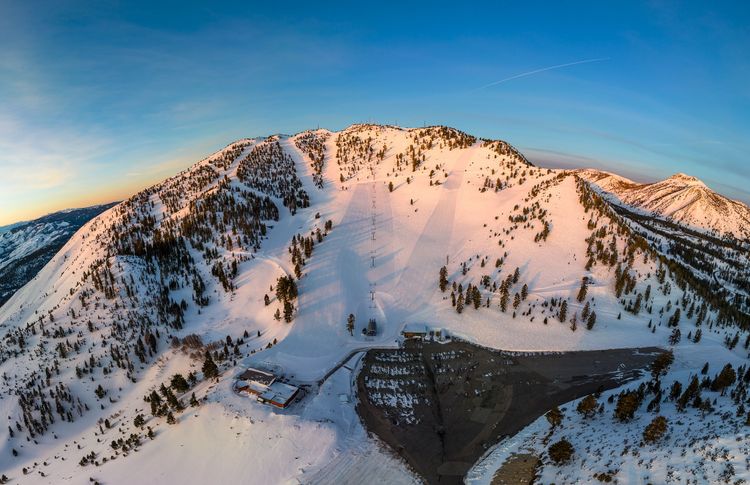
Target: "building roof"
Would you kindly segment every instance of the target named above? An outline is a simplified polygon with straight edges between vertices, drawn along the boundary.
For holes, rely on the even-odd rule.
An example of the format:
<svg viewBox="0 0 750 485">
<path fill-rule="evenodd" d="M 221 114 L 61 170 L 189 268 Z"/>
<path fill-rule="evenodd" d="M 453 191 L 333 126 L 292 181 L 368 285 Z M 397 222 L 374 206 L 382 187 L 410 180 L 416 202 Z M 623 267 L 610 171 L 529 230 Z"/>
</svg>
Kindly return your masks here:
<svg viewBox="0 0 750 485">
<path fill-rule="evenodd" d="M 247 368 L 243 373 L 238 376 L 238 379 L 248 381 L 250 381 L 266 386 L 270 385 L 275 379 L 275 377 L 273 374 L 256 369 L 252 368 Z"/>
<path fill-rule="evenodd" d="M 422 324 L 411 323 L 407 323 L 403 329 L 401 333 L 421 333 L 428 334 L 428 329 L 426 325 Z"/>
<path fill-rule="evenodd" d="M 266 391 L 259 396 L 261 399 L 278 403 L 285 404 L 292 399 L 298 390 L 297 387 L 277 381 L 275 381 L 269 385 Z"/>
</svg>

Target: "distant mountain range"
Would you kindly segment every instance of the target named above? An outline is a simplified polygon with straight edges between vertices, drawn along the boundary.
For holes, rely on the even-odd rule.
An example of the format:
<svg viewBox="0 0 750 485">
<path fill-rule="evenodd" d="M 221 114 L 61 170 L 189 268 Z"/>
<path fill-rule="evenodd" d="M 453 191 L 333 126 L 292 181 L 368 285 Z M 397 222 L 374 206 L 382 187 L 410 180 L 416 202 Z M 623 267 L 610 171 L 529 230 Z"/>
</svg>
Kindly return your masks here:
<svg viewBox="0 0 750 485">
<path fill-rule="evenodd" d="M 695 177 L 679 173 L 659 182 L 642 184 L 637 183 L 618 175 L 602 171 L 586 169 L 578 171 L 579 175 L 591 183 L 608 200 L 616 204 L 623 204 L 642 211 L 646 211 L 692 228 L 707 231 L 719 236 L 730 235 L 738 239 L 750 240 L 750 208 L 741 202 L 729 199 L 711 190 L 701 181 Z"/>
<path fill-rule="evenodd" d="M 33 278 L 81 226 L 117 203 L 108 204 L 76 209 L 70 209 L 53 213 L 31 221 L 20 222 L 0 227 L 0 306 L 6 302 L 15 292 Z"/>
</svg>

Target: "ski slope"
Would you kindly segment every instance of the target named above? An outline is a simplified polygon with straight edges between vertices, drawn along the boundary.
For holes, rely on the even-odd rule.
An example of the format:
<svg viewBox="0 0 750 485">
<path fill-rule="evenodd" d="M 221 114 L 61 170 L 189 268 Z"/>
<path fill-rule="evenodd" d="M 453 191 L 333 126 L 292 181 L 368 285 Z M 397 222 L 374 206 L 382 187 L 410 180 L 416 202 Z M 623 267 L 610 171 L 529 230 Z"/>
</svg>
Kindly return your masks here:
<svg viewBox="0 0 750 485">
<path fill-rule="evenodd" d="M 521 351 L 587 350 L 666 345 L 672 329 L 666 325 L 675 308 L 703 303 L 690 288 L 681 288 L 673 275 L 656 276 L 661 267 L 653 253 L 638 248 L 628 260 L 633 238 L 614 220 L 583 205 L 582 181 L 574 173 L 531 166 L 507 144 L 476 139 L 452 130 L 355 125 L 337 133 L 321 130 L 295 135 L 239 140 L 182 173 L 134 198 L 155 222 L 139 220 L 144 232 L 176 227 L 218 192 L 234 198 L 241 190 L 266 197 L 280 210 L 277 220 L 266 219 L 258 247 L 215 242 L 237 239 L 228 226 L 203 247 L 192 245 L 187 249 L 205 283 L 209 305 L 194 305 L 193 288 L 183 274 L 170 281 L 164 268 L 152 272 L 140 257 L 116 253 L 108 231 L 118 222 L 124 205 L 109 210 L 80 229 L 43 270 L 0 309 L 0 331 L 5 337 L 7 357 L 19 349 L 16 335 L 26 333 L 30 349 L 3 361 L 1 410 L 13 422 L 23 420 L 16 391 L 56 355 L 51 349 L 65 340 L 83 339 L 82 350 L 60 358 L 60 373 L 50 377 L 52 383 L 64 383 L 89 409 L 73 422 L 59 421 L 32 442 L 0 429 L 0 470 L 27 483 L 77 483 L 90 477 L 103 483 L 205 483 L 212 480 L 227 483 L 413 483 L 418 478 L 361 427 L 350 382 L 361 350 L 399 346 L 402 327 L 416 322 L 487 347 Z M 120 322 L 123 308 L 133 313 L 163 291 L 176 302 L 185 301 L 183 328 L 161 326 L 154 358 L 138 362 L 127 372 L 112 364 L 113 322 Z M 182 411 L 175 426 L 151 414 L 143 398 L 176 373 L 202 372 L 203 350 L 186 352 L 170 343 L 194 334 L 218 351 L 227 338 L 238 350 L 222 362 L 219 380 L 200 379 L 192 390 L 202 405 Z M 288 156 L 310 206 L 289 208 L 282 197 L 273 192 L 280 179 L 242 180 L 242 165 L 251 153 L 277 143 L 282 156 Z M 276 410 L 232 391 L 235 378 L 246 367 L 266 368 L 308 389 L 304 399 L 287 410 Z M 294 235 L 309 236 L 319 230 L 326 232 L 302 266 L 293 320 L 289 324 L 273 316 L 281 307 L 273 288 L 279 277 L 295 274 L 289 247 Z M 142 412 L 157 436 L 124 455 L 112 450 L 110 441 L 137 431 L 132 420 Z M 106 261 L 119 288 L 114 299 L 106 298 L 81 277 L 99 260 Z M 708 348 L 723 358 L 722 340 L 731 331 L 712 325 L 717 313 L 708 309 L 701 344 L 688 343 L 681 355 L 689 356 L 692 348 Z M 457 312 L 451 300 L 452 285 L 480 287 L 481 305 Z M 324 152 L 319 189 L 310 155 L 297 144 L 305 134 L 318 136 Z M 617 264 L 588 264 L 591 234 L 603 230 L 602 240 Z M 519 278 L 510 285 L 510 299 L 526 285 L 528 294 L 516 308 L 500 309 L 500 284 L 518 269 Z M 576 328 L 570 320 L 585 308 L 576 298 L 584 276 L 590 281 L 585 301 L 598 317 L 590 331 L 580 319 Z M 224 289 L 211 270 L 216 261 L 237 263 L 231 290 Z M 634 290 L 616 296 L 616 270 L 621 265 L 634 277 Z M 49 328 L 69 329 L 63 336 L 41 336 L 31 331 L 43 315 Z M 680 325 L 685 335 L 699 327 L 698 314 L 685 310 Z M 89 351 L 99 359 L 90 377 L 76 378 L 76 369 L 87 361 Z M 625 310 L 648 286 L 650 294 L 638 313 Z M 443 293 L 437 285 L 440 266 L 446 266 L 451 286 Z M 100 465 L 79 466 L 83 454 L 97 453 Z M 367 337 L 361 332 L 371 318 L 377 321 L 378 335 Z M 568 304 L 568 318 L 561 318 L 553 300 Z M 95 399 L 96 385 L 106 384 L 107 398 Z M 349 313 L 357 320 L 351 336 L 345 325 Z M 115 424 L 110 430 L 99 429 L 104 418 Z"/>
</svg>

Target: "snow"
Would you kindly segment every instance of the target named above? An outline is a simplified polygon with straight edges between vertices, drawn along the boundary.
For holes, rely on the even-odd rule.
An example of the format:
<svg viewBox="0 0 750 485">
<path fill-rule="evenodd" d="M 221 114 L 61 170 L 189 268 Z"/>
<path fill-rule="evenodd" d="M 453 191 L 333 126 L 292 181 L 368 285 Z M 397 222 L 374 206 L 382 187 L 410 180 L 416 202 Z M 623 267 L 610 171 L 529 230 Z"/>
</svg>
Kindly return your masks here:
<svg viewBox="0 0 750 485">
<path fill-rule="evenodd" d="M 612 416 L 614 405 L 607 403 L 608 396 L 619 394 L 620 389 L 604 392 L 597 402 L 605 404 L 604 412 L 587 419 L 575 411 L 577 400 L 560 407 L 564 415 L 562 426 L 552 431 L 545 417 L 541 417 L 514 436 L 503 440 L 485 454 L 468 473 L 466 483 L 473 485 L 490 484 L 495 473 L 509 456 L 515 453 L 532 453 L 544 458 L 548 445 L 564 437 L 572 443 L 575 453 L 572 462 L 558 467 L 545 459 L 538 479 L 540 483 L 597 483 L 594 474 L 612 472 L 617 481 L 636 484 L 661 483 L 714 483 L 746 480 L 750 471 L 750 463 L 747 458 L 750 447 L 750 433 L 746 432 L 745 416 L 736 417 L 736 405 L 731 397 L 704 390 L 703 397 L 716 401 L 714 411 L 704 418 L 698 410 L 690 408 L 680 413 L 672 401 L 664 401 L 659 412 L 645 412 L 645 404 L 629 423 L 618 423 Z M 675 362 L 667 375 L 661 378 L 666 395 L 673 381 L 681 381 L 684 389 L 692 375 L 698 375 L 705 362 L 709 364 L 708 376 L 712 377 L 728 362 L 736 368 L 747 364 L 747 360 L 737 352 L 731 353 L 716 341 L 700 346 L 688 342 L 675 347 Z M 668 422 L 668 432 L 662 442 L 642 445 L 642 432 L 656 415 L 664 416 Z M 636 381 L 624 387 L 635 390 L 640 381 Z M 730 478 L 723 475 L 729 469 L 733 470 Z M 641 381 L 650 380 L 649 375 Z"/>
<path fill-rule="evenodd" d="M 77 355 L 61 363 L 63 380 L 75 393 L 85 396 L 92 410 L 73 423 L 60 422 L 34 445 L 11 440 L 6 430 L 0 430 L 0 468 L 19 478 L 22 468 L 40 462 L 25 482 L 48 483 L 78 482 L 89 476 L 105 483 L 357 483 L 363 476 L 387 483 L 413 483 L 417 481 L 402 462 L 363 429 L 356 414 L 352 382 L 361 353 L 370 348 L 398 348 L 402 329 L 419 323 L 488 347 L 519 351 L 556 351 L 664 345 L 670 332 L 657 309 L 684 296 L 675 283 L 670 294 L 660 294 L 655 261 L 637 257 L 632 269 L 639 274 L 638 292 L 651 283 L 653 313 L 628 314 L 613 293 L 613 269 L 600 264 L 586 270 L 588 223 L 593 216 L 581 206 L 575 179 L 560 172 L 523 165 L 477 141 L 467 148 L 451 150 L 436 141 L 419 168 L 396 171 L 396 155 L 406 153 L 418 130 L 355 125 L 347 131 L 386 145 L 385 158 L 367 163 L 352 173 L 335 159 L 337 134 L 327 136 L 322 190 L 315 186 L 309 159 L 295 146 L 294 137 L 277 137 L 282 148 L 292 159 L 312 205 L 292 215 L 274 198 L 281 211 L 258 251 L 244 251 L 232 292 L 227 293 L 210 274 L 210 268 L 202 267 L 211 304 L 201 309 L 191 303 L 185 313 L 185 328 L 169 333 L 180 338 L 196 333 L 206 343 L 247 335 L 233 371 L 225 371 L 217 382 L 202 381 L 192 390 L 203 404 L 179 414 L 176 426 L 150 416 L 142 397 L 178 372 L 200 371 L 201 361 L 161 344 L 157 362 L 135 370 L 135 384 L 120 373 L 90 381 L 74 377 Z M 114 222 L 115 210 L 110 209 L 78 231 L 47 266 L 0 310 L 0 329 L 4 332 L 35 322 L 39 315 L 54 314 L 59 325 L 70 325 L 69 310 L 80 311 L 81 275 L 96 259 L 105 257 L 101 243 L 106 227 Z M 498 309 L 498 294 L 481 287 L 482 299 L 491 298 L 490 308 L 467 306 L 460 315 L 451 304 L 450 289 L 443 294 L 438 287 L 438 270 L 446 264 L 450 282 L 478 285 L 484 275 L 498 284 L 519 267 L 520 281 L 512 286 L 511 296 L 527 283 L 528 296 L 515 313 Z M 294 234 L 308 235 L 330 219 L 334 226 L 303 267 L 294 322 L 287 324 L 273 319 L 279 305 L 271 288 L 280 276 L 294 274 L 288 247 Z M 302 400 L 281 411 L 234 392 L 235 376 L 248 367 L 264 368 L 309 391 Z M 137 413 L 144 413 L 158 436 L 132 452 L 100 466 L 81 467 L 77 461 L 91 450 L 108 457 L 114 428 L 99 436 L 98 420 L 114 416 L 115 428 L 130 429 Z M 569 317 L 583 309 L 575 299 L 583 276 L 591 278 L 588 294 L 598 318 L 593 331 L 559 322 L 544 304 L 553 298 L 569 299 Z M 238 148 L 242 154 L 220 171 L 236 186 L 239 161 L 263 139 L 244 139 L 207 158 L 164 185 L 176 189 L 223 154 Z M 121 256 L 111 258 L 115 279 L 133 275 L 140 293 L 162 286 L 158 276 L 145 272 L 140 258 Z M 702 365 L 691 349 L 709 349 L 721 356 L 723 333 L 704 327 L 704 342 L 687 345 L 677 356 L 681 365 Z M 534 241 L 542 226 L 538 219 L 509 224 L 509 218 L 537 201 L 546 212 L 551 229 L 546 241 Z M 85 346 L 96 349 L 106 340 L 112 308 L 97 304 L 90 316 L 98 327 Z M 15 360 L 0 364 L 2 371 L 13 377 L 4 392 L 39 363 L 27 352 Z M 177 221 L 190 212 L 190 203 L 218 189 L 211 185 L 183 193 L 179 208 L 165 219 Z M 1 412 L 15 421 L 19 417 L 17 399 L 6 395 L 0 401 Z M 92 398 L 96 383 L 105 382 L 115 402 L 101 403 Z M 488 474 L 507 455 L 489 455 L 481 463 Z M 378 335 L 369 338 L 360 332 L 371 317 L 377 320 Z M 172 299 L 191 301 L 190 287 L 173 290 Z M 503 189 L 482 190 L 486 180 L 503 177 Z M 537 435 L 537 428 L 530 428 L 501 448 Z M 151 194 L 155 214 L 168 212 L 160 197 Z M 349 313 L 357 322 L 351 335 L 345 326 Z M 696 320 L 683 317 L 685 334 Z M 405 395 L 400 403 L 406 412 L 412 404 Z M 617 253 L 624 253 L 623 237 L 617 238 Z M 12 447 L 21 447 L 18 459 L 9 454 Z M 202 254 L 192 247 L 191 255 L 200 262 Z M 655 331 L 646 326 L 653 319 Z"/>
<path fill-rule="evenodd" d="M 699 179 L 682 173 L 678 173 L 662 181 L 650 184 L 639 184 L 618 175 L 590 169 L 577 171 L 577 173 L 597 186 L 608 198 L 644 213 L 656 215 L 685 225 L 692 228 L 720 235 L 730 235 L 738 239 L 750 240 L 750 208 L 742 202 L 728 199 L 712 191 Z"/>
</svg>

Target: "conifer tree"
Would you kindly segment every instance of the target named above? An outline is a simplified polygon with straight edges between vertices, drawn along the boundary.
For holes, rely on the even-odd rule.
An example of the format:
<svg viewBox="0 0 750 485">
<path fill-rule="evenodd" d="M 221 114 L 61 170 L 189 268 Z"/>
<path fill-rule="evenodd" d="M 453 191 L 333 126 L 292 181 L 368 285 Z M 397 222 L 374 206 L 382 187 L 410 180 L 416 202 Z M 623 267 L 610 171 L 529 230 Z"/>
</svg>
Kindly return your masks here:
<svg viewBox="0 0 750 485">
<path fill-rule="evenodd" d="M 585 299 L 587 294 L 588 284 L 588 277 L 584 276 L 582 279 L 580 288 L 577 297 L 577 301 L 582 303 Z"/>
<path fill-rule="evenodd" d="M 679 325 L 680 318 L 681 316 L 681 312 L 680 308 L 676 308 L 674 313 L 670 318 L 668 324 L 668 326 L 673 327 L 675 327 Z"/>
<path fill-rule="evenodd" d="M 177 391 L 177 392 L 182 393 L 186 392 L 189 388 L 189 384 L 182 375 L 178 373 L 173 376 L 170 383 L 171 387 Z"/>
<path fill-rule="evenodd" d="M 208 379 L 217 377 L 219 372 L 218 368 L 213 359 L 208 349 L 205 354 L 205 359 L 202 367 L 202 371 L 204 375 L 204 377 Z"/>
<path fill-rule="evenodd" d="M 286 323 L 290 323 L 293 319 L 294 311 L 294 307 L 290 301 L 284 301 L 284 319 Z"/>
<path fill-rule="evenodd" d="M 560 322 L 565 323 L 567 316 L 567 310 L 568 304 L 567 306 L 567 301 L 563 301 L 560 308 L 559 313 L 559 318 Z"/>
<path fill-rule="evenodd" d="M 592 330 L 596 322 L 596 314 L 593 310 L 589 315 L 586 323 L 586 327 L 588 330 Z"/>
<path fill-rule="evenodd" d="M 546 413 L 545 416 L 549 423 L 551 424 L 552 428 L 556 428 L 558 426 L 562 423 L 563 415 L 561 411 L 558 406 L 556 406 Z"/>
<path fill-rule="evenodd" d="M 548 454 L 553 463 L 557 465 L 562 465 L 569 462 L 574 452 L 574 449 L 571 443 L 567 439 L 562 439 L 557 442 L 552 444 L 548 449 Z"/>
<path fill-rule="evenodd" d="M 456 310 L 458 314 L 462 313 L 464 305 L 464 298 L 463 293 L 459 293 L 458 297 L 456 301 Z"/>
<path fill-rule="evenodd" d="M 447 270 L 446 266 L 442 266 L 440 270 L 439 277 L 439 289 L 440 287 L 441 292 L 445 292 L 448 286 L 449 282 L 447 278 Z"/>
<path fill-rule="evenodd" d="M 716 391 L 721 391 L 721 395 L 723 396 L 726 388 L 735 382 L 736 378 L 736 373 L 731 364 L 727 363 L 722 370 L 713 381 L 711 384 L 711 390 Z"/>
<path fill-rule="evenodd" d="M 587 301 L 583 308 L 581 312 L 581 317 L 582 321 L 586 321 L 590 313 L 590 303 Z"/>
<path fill-rule="evenodd" d="M 671 345 L 675 345 L 680 342 L 681 336 L 681 332 L 679 328 L 674 328 L 668 340 L 669 344 Z"/>
<path fill-rule="evenodd" d="M 598 407 L 598 403 L 596 397 L 592 394 L 587 396 L 578 403 L 577 407 L 577 411 L 585 417 L 589 418 L 594 415 Z"/>
<path fill-rule="evenodd" d="M 644 428 L 643 437 L 644 442 L 651 444 L 655 443 L 661 440 L 666 433 L 668 424 L 666 418 L 662 416 L 657 416 Z"/>
</svg>

